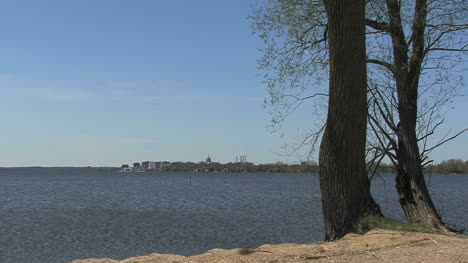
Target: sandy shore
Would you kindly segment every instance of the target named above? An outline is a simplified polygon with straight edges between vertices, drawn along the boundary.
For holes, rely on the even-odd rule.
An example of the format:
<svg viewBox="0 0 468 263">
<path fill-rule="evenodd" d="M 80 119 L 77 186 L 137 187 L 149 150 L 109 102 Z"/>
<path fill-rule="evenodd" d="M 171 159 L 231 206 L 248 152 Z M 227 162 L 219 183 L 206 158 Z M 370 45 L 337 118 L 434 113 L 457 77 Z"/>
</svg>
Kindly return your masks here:
<svg viewBox="0 0 468 263">
<path fill-rule="evenodd" d="M 75 260 L 71 263 L 178 263 L 251 262 L 269 262 L 273 263 L 288 262 L 332 262 L 336 263 L 343 262 L 388 262 L 397 263 L 409 262 L 413 263 L 420 262 L 437 262 L 446 263 L 451 262 L 468 263 L 468 237 L 457 235 L 446 235 L 406 232 L 399 232 L 384 230 L 373 230 L 364 235 L 350 234 L 336 242 L 323 242 L 305 245 L 297 244 L 264 245 L 252 250 L 246 249 L 233 249 L 229 250 L 217 249 L 210 250 L 204 254 L 188 257 L 166 254 L 153 254 L 145 256 L 131 258 L 120 261 L 109 259 L 91 259 Z"/>
</svg>

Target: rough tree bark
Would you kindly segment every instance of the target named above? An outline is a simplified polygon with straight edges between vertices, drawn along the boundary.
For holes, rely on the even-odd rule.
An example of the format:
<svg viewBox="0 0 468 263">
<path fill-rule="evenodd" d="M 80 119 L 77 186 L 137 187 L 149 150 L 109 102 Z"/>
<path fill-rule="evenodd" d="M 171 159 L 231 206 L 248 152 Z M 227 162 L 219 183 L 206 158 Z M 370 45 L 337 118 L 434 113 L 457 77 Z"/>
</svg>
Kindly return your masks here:
<svg viewBox="0 0 468 263">
<path fill-rule="evenodd" d="M 410 223 L 415 223 L 433 228 L 447 229 L 436 210 L 430 196 L 425 182 L 416 132 L 417 118 L 417 109 L 419 81 L 421 73 L 421 68 L 423 61 L 425 24 L 427 13 L 427 0 L 416 0 L 415 11 L 412 32 L 412 49 L 411 57 L 408 57 L 409 54 L 401 19 L 400 5 L 398 0 L 386 0 L 389 19 L 389 29 L 392 40 L 395 71 L 395 76 L 398 99 L 398 110 L 400 122 L 398 126 L 398 146 L 396 153 L 398 163 L 397 167 L 398 173 L 396 179 L 396 184 L 400 203 Z"/>
<path fill-rule="evenodd" d="M 366 61 L 364 11 L 365 0 L 324 0 L 328 18 L 328 28 L 330 59 L 329 103 L 327 120 L 319 154 L 320 166 L 320 182 L 325 228 L 325 239 L 329 241 L 338 239 L 350 232 L 355 231 L 363 217 L 371 215 L 381 215 L 379 206 L 375 202 L 370 193 L 370 184 L 366 173 L 365 158 L 367 114 L 367 86 Z"/>
</svg>

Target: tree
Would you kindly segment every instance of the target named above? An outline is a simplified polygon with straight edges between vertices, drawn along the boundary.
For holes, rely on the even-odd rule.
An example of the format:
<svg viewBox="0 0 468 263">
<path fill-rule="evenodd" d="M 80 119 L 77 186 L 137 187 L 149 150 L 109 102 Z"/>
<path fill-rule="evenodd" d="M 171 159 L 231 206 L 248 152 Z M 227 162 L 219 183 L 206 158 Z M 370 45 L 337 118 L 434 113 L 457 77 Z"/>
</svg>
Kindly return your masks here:
<svg viewBox="0 0 468 263">
<path fill-rule="evenodd" d="M 264 101 L 264 106 L 269 108 L 272 118 L 270 128 L 274 131 L 280 130 L 283 122 L 288 115 L 307 101 L 311 101 L 316 104 L 310 109 L 314 110 L 312 117 L 318 117 L 317 123 L 320 123 L 316 133 L 314 128 L 300 140 L 299 144 L 314 146 L 319 137 L 313 135 L 322 133 L 327 105 L 328 88 L 321 85 L 323 81 L 327 80 L 329 64 L 327 37 L 327 18 L 324 6 L 322 1 L 284 0 L 269 0 L 253 8 L 253 12 L 251 16 L 253 33 L 258 35 L 264 42 L 265 48 L 261 49 L 263 56 L 258 62 L 258 67 L 261 72 L 270 97 Z"/>
<path fill-rule="evenodd" d="M 375 11 L 366 21 L 367 25 L 375 30 L 374 34 L 383 34 L 384 38 L 373 38 L 377 45 L 382 45 L 382 41 L 390 41 L 392 55 L 385 57 L 378 53 L 376 58 L 369 58 L 368 61 L 381 67 L 392 76 L 392 86 L 387 93 L 380 87 L 371 90 L 374 105 L 373 110 L 374 114 L 370 114 L 371 126 L 379 140 L 382 156 L 389 156 L 397 169 L 396 186 L 399 196 L 400 203 L 409 222 L 435 228 L 447 229 L 435 208 L 426 186 L 423 171 L 424 162 L 427 157 L 426 153 L 432 149 L 426 149 L 426 140 L 443 121 L 434 124 L 435 116 L 439 107 L 438 103 L 446 101 L 444 97 L 437 97 L 427 112 L 418 112 L 418 100 L 420 99 L 421 75 L 425 67 L 436 69 L 440 75 L 448 64 L 439 58 L 436 64 L 430 60 L 430 53 L 443 53 L 459 51 L 466 51 L 466 40 L 458 37 L 454 34 L 467 29 L 467 25 L 454 22 L 464 11 L 466 16 L 466 6 L 458 1 L 437 1 L 417 0 L 413 3 L 406 1 L 386 0 L 384 4 L 382 1 L 375 1 L 371 6 Z M 422 153 L 417 142 L 424 141 Z M 424 124 L 417 121 L 429 116 Z M 427 131 L 418 134 L 418 130 Z M 378 114 L 383 122 L 377 119 Z M 451 94 L 446 92 L 441 95 Z M 397 111 L 392 113 L 392 108 Z M 451 6 L 449 10 L 447 4 Z"/>
<path fill-rule="evenodd" d="M 325 129 L 320 148 L 320 183 L 325 226 L 326 240 L 336 240 L 348 233 L 356 230 L 362 218 L 372 215 L 380 215 L 380 209 L 373 199 L 370 192 L 370 184 L 366 172 L 365 157 L 367 111 L 367 85 L 364 16 L 364 10 L 365 4 L 364 0 L 343 1 L 339 0 L 324 0 L 328 18 L 328 35 L 330 62 L 329 94 L 328 113 Z"/>
<path fill-rule="evenodd" d="M 463 0 L 423 1 L 369 0 L 366 7 L 367 45 L 369 103 L 369 132 L 368 149 L 370 162 L 368 167 L 378 168 L 379 163 L 387 156 L 398 170 L 397 183 L 401 204 L 409 221 L 427 226 L 443 228 L 443 224 L 428 194 L 421 168 L 431 162 L 427 156 L 431 151 L 459 134 L 430 145 L 430 137 L 442 123 L 444 109 L 457 94 L 457 85 L 462 84 L 462 75 L 455 68 L 465 61 L 454 56 L 455 52 L 466 52 L 466 37 L 461 36 L 467 29 L 466 21 L 467 7 Z M 259 68 L 265 72 L 264 78 L 269 90 L 270 98 L 265 104 L 272 106 L 273 126 L 277 127 L 293 111 L 307 100 L 312 100 L 321 105 L 327 92 L 314 85 L 320 83 L 328 68 L 327 36 L 328 32 L 327 21 L 324 16 L 324 6 L 320 1 L 278 0 L 269 0 L 267 6 L 256 9 L 253 16 L 255 22 L 253 28 L 265 42 L 266 46 L 263 57 L 259 62 Z M 323 131 L 322 125 L 318 125 L 317 129 L 312 130 L 301 139 L 298 146 L 311 145 L 311 151 Z M 428 72 L 424 81 L 420 76 Z"/>
</svg>

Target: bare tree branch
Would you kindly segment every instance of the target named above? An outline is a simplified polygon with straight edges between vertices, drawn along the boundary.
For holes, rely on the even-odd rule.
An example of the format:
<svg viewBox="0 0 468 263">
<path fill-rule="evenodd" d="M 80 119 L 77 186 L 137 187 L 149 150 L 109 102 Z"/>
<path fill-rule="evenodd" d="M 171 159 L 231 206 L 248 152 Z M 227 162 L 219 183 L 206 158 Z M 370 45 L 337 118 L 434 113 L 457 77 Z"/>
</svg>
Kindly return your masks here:
<svg viewBox="0 0 468 263">
<path fill-rule="evenodd" d="M 465 129 L 447 139 L 441 141 L 432 147 L 426 150 L 425 152 L 429 153 L 429 152 L 433 151 L 433 150 L 449 141 L 454 139 L 460 135 L 468 130 L 468 128 L 465 128 Z"/>
</svg>

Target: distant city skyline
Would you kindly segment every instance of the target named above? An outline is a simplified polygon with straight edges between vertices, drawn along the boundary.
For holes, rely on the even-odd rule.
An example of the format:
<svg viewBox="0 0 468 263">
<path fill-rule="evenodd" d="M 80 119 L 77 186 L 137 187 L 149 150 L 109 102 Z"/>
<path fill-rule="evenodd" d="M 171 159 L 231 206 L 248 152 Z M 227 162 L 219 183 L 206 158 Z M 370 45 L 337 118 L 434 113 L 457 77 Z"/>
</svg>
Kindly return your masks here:
<svg viewBox="0 0 468 263">
<path fill-rule="evenodd" d="M 300 134 L 315 125 L 311 122 L 312 106 L 306 104 L 286 120 L 282 132 L 274 133 L 267 129 L 271 118 L 262 105 L 267 93 L 257 69 L 257 63 L 263 43 L 251 33 L 249 15 L 252 2 L 247 0 L 231 1 L 206 0 L 198 1 L 133 1 L 107 0 L 59 1 L 55 0 L 29 1 L 3 2 L 0 23 L 2 38 L 0 42 L 0 90 L 2 98 L 0 105 L 0 167 L 31 166 L 119 166 L 124 163 L 148 160 L 181 161 L 203 161 L 209 153 L 213 161 L 225 163 L 234 161 L 237 156 L 247 156 L 248 162 L 261 163 L 298 163 L 307 159 L 302 155 L 282 156 L 284 144 L 293 145 Z M 468 127 L 468 104 L 465 96 L 453 99 L 453 109 L 447 112 L 445 124 L 434 141 L 450 130 L 455 132 Z M 468 159 L 468 132 L 432 153 L 431 157 L 437 162 L 452 158 Z M 468 90 L 464 85 L 460 91 L 466 95 Z"/>
</svg>

